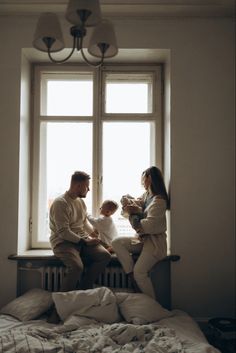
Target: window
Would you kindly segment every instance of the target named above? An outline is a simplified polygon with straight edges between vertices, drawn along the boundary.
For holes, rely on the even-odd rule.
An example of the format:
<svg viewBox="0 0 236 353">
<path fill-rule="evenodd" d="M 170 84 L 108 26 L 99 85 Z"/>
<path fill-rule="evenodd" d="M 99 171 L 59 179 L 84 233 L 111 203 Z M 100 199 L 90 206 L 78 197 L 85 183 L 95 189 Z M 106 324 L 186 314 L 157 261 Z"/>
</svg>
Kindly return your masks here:
<svg viewBox="0 0 236 353">
<path fill-rule="evenodd" d="M 142 74 L 112 73 L 107 73 L 105 76 L 105 113 L 132 113 L 130 114 L 139 113 L 152 113 L 153 110 L 152 103 L 153 77 L 151 73 Z"/>
<path fill-rule="evenodd" d="M 42 248 L 49 247 L 49 237 L 50 233 L 48 221 L 49 209 L 54 198 L 68 190 L 71 174 L 76 170 L 83 170 L 91 175 L 91 187 L 86 199 L 88 212 L 97 216 L 99 212 L 99 207 L 102 200 L 109 198 L 119 201 L 121 196 L 128 193 L 135 196 L 140 196 L 143 192 L 140 179 L 142 171 L 151 165 L 157 164 L 161 167 L 162 151 L 161 87 L 161 70 L 159 66 L 140 67 L 126 66 L 119 67 L 113 66 L 107 66 L 97 70 L 80 67 L 36 67 L 35 74 L 34 125 L 33 186 L 32 195 L 32 247 Z M 128 234 L 133 233 L 128 221 L 122 217 L 120 208 L 113 216 L 120 234 Z"/>
</svg>

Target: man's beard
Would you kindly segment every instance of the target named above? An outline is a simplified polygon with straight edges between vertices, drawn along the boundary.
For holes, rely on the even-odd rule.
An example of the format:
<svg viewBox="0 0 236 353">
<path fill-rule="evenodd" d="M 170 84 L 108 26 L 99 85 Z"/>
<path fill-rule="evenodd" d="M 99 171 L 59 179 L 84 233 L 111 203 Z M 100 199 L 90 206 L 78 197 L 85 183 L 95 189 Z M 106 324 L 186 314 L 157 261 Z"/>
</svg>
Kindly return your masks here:
<svg viewBox="0 0 236 353">
<path fill-rule="evenodd" d="M 78 194 L 77 197 L 82 198 L 86 198 L 86 195 L 82 194 Z"/>
</svg>

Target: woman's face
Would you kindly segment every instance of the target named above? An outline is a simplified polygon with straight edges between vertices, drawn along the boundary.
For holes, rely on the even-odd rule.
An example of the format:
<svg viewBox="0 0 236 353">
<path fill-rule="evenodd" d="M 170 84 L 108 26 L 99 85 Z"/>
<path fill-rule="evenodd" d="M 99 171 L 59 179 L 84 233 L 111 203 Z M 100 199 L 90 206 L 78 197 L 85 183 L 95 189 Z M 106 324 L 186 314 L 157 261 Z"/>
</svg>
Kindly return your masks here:
<svg viewBox="0 0 236 353">
<path fill-rule="evenodd" d="M 144 176 L 146 175 L 142 176 L 142 185 L 144 186 L 145 190 L 148 190 L 151 184 L 151 178 L 150 174 L 149 176 Z"/>
</svg>

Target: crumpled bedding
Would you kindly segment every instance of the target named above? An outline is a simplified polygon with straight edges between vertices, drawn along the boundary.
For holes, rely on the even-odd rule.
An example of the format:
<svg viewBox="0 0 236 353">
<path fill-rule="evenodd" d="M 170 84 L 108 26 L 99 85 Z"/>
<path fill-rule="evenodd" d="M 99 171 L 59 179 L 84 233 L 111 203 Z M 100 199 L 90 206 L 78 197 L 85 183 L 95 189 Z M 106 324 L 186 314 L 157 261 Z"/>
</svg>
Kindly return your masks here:
<svg viewBox="0 0 236 353">
<path fill-rule="evenodd" d="M 62 353 L 142 353 L 220 353 L 211 346 L 203 339 L 199 335 L 199 341 L 196 339 L 192 341 L 189 327 L 189 337 L 182 336 L 173 328 L 181 325 L 182 320 L 185 326 L 187 323 L 191 326 L 191 318 L 186 314 L 182 315 L 181 313 L 176 316 L 155 323 L 144 325 L 136 325 L 123 322 L 108 324 L 103 324 L 90 319 L 86 320 L 83 318 L 79 320 L 79 316 L 71 317 L 65 324 L 57 325 L 50 324 L 42 320 L 34 320 L 23 323 L 9 316 L 5 315 L 0 315 L 0 353 L 28 353 L 26 352 L 34 353 L 38 352 L 51 353 L 53 352 Z M 170 320 L 170 325 L 168 326 Z"/>
<path fill-rule="evenodd" d="M 11 329 L 7 328 L 0 333 L 0 352 L 6 352 L 11 353 L 28 351 L 32 353 L 41 352 L 50 353 L 48 352 L 66 353 L 64 352 L 95 353 L 101 352 L 104 353 L 126 353 L 130 352 L 137 353 L 185 353 L 184 347 L 173 329 L 162 327 L 157 324 L 141 325 L 143 326 L 124 323 L 104 324 L 99 323 L 75 328 L 67 325 L 50 326 L 38 320 L 38 324 L 25 323 L 16 326 Z"/>
</svg>

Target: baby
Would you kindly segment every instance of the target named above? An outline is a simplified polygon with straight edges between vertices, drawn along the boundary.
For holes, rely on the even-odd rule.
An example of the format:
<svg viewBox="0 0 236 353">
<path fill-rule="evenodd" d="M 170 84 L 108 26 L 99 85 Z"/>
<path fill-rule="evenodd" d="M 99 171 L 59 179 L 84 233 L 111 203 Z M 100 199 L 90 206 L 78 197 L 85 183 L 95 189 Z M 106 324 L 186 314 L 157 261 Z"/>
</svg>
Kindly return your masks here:
<svg viewBox="0 0 236 353">
<path fill-rule="evenodd" d="M 122 210 L 121 213 L 125 218 L 129 218 L 132 214 L 132 216 L 136 216 L 139 220 L 143 218 L 143 215 L 144 201 L 140 198 L 135 199 L 135 198 L 128 194 L 124 195 L 123 195 L 120 201 L 122 206 Z"/>
<path fill-rule="evenodd" d="M 112 254 L 113 250 L 111 244 L 113 239 L 118 236 L 118 233 L 115 225 L 113 220 L 111 216 L 115 213 L 119 206 L 118 205 L 115 201 L 111 200 L 104 200 L 100 208 L 100 216 L 96 218 L 90 215 L 86 215 L 89 221 L 98 232 L 98 236 L 101 241 L 100 243 Z"/>
<path fill-rule="evenodd" d="M 140 220 L 144 218 L 144 213 L 145 203 L 143 199 L 139 198 L 135 199 L 135 198 L 128 194 L 124 195 L 123 195 L 120 201 L 122 206 L 122 210 L 121 213 L 123 217 L 128 218 L 131 225 L 137 232 L 140 227 Z M 131 242 L 133 244 L 139 243 L 141 240 L 140 241 L 140 236 L 136 233 L 135 237 L 134 238 Z"/>
</svg>

